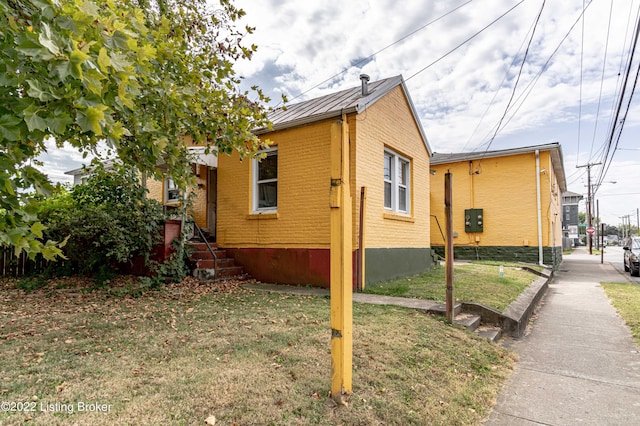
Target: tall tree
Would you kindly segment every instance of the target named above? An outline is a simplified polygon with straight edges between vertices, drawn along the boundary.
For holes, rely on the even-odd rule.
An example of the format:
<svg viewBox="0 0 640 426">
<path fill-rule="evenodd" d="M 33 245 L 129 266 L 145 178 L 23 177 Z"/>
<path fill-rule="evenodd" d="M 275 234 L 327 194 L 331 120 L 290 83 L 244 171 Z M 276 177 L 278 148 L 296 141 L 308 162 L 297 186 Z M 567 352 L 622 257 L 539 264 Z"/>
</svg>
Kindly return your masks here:
<svg viewBox="0 0 640 426">
<path fill-rule="evenodd" d="M 269 125 L 264 104 L 269 101 L 256 86 L 250 92 L 240 90 L 240 79 L 232 68 L 239 58 L 250 59 L 257 47 L 243 45 L 243 36 L 254 31 L 249 26 L 238 30 L 237 21 L 245 14 L 228 0 L 221 0 L 217 9 L 208 8 L 206 0 L 76 0 L 60 2 L 53 0 L 0 0 L 0 245 L 13 245 L 17 254 L 24 250 L 31 255 L 41 252 L 50 259 L 62 253 L 54 242 L 42 242 L 42 226 L 35 215 L 36 204 L 34 193 L 46 193 L 50 187 L 47 177 L 37 169 L 36 157 L 47 149 L 45 141 L 52 139 L 60 147 L 65 141 L 86 153 L 95 152 L 98 142 L 103 141 L 127 164 L 147 174 L 158 174 L 157 164 L 166 162 L 176 182 L 184 189 L 188 180 L 188 160 L 185 138 L 221 153 L 239 151 L 241 156 L 252 156 L 262 145 L 251 129 Z"/>
</svg>

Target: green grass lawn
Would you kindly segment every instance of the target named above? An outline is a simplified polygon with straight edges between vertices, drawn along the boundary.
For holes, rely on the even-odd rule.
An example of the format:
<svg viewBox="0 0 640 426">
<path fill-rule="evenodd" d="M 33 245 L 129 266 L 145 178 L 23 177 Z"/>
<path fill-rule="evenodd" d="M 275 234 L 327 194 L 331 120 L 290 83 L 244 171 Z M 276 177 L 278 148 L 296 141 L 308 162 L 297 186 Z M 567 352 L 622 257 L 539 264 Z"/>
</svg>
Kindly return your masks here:
<svg viewBox="0 0 640 426">
<path fill-rule="evenodd" d="M 539 277 L 524 269 L 522 264 L 476 261 L 468 263 L 459 263 L 454 266 L 454 293 L 457 301 L 480 303 L 503 312 L 512 301 L 516 299 L 529 284 Z M 444 301 L 446 296 L 446 288 L 445 267 L 440 265 L 427 272 L 411 277 L 398 279 L 366 286 L 364 292 L 368 293 L 386 295 L 419 298 L 440 301 Z M 541 267 L 537 265 L 525 265 L 541 272 Z M 502 264 L 504 272 L 501 279 L 499 269 Z"/>
<path fill-rule="evenodd" d="M 624 283 L 601 283 L 607 295 L 618 312 L 625 322 L 630 328 L 636 344 L 640 345 L 640 286 L 636 284 Z"/>
<path fill-rule="evenodd" d="M 28 402 L 34 411 L 0 412 L 0 425 L 182 425 L 201 424 L 212 415 L 220 425 L 369 425 L 480 424 L 489 413 L 499 391 L 512 371 L 515 355 L 501 347 L 424 313 L 392 306 L 353 304 L 353 393 L 347 406 L 337 406 L 329 396 L 331 372 L 330 335 L 330 300 L 324 298 L 255 292 L 241 288 L 237 283 L 206 284 L 191 280 L 155 291 L 141 291 L 133 278 L 120 278 L 111 282 L 115 289 L 94 289 L 81 280 L 58 280 L 34 286 L 10 281 L 0 282 L 0 401 Z M 78 411 L 81 405 L 109 407 L 105 412 Z"/>
</svg>

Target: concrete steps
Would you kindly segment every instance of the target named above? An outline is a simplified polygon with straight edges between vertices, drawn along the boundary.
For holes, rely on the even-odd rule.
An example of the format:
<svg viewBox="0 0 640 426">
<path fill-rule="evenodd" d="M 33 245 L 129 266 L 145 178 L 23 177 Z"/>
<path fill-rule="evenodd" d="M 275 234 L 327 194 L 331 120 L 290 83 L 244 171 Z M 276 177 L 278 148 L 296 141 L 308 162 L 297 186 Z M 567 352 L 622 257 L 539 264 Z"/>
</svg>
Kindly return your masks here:
<svg viewBox="0 0 640 426">
<path fill-rule="evenodd" d="M 454 323 L 468 331 L 476 334 L 494 342 L 498 341 L 502 335 L 502 330 L 500 326 L 489 324 L 483 324 L 481 316 L 475 313 L 463 311 L 462 304 L 459 303 L 454 306 Z M 446 306 L 443 304 L 439 304 L 429 309 L 429 312 L 438 315 L 446 316 Z"/>
</svg>

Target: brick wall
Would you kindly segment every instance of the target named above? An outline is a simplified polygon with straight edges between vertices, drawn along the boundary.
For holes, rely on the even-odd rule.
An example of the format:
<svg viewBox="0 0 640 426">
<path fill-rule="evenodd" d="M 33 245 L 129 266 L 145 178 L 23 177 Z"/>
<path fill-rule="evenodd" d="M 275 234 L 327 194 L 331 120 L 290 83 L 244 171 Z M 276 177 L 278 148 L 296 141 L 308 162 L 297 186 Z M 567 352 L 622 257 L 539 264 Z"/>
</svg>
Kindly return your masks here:
<svg viewBox="0 0 640 426">
<path fill-rule="evenodd" d="M 277 214 L 252 214 L 252 159 L 240 160 L 237 154 L 219 156 L 218 183 L 218 220 L 217 235 L 220 246 L 239 247 L 284 247 L 329 248 L 329 199 L 330 177 L 329 151 L 330 139 L 330 122 L 323 122 L 272 133 L 267 136 L 278 149 L 278 201 Z"/>
<path fill-rule="evenodd" d="M 454 245 L 465 246 L 538 246 L 535 153 L 523 154 L 436 165 L 431 166 L 437 173 L 431 177 L 431 214 L 436 216 L 444 232 L 445 223 L 444 206 L 444 176 L 447 171 L 452 172 L 453 194 L 453 231 L 459 235 L 454 240 Z M 550 151 L 540 152 L 540 168 L 547 172 L 540 174 L 541 186 L 541 202 L 543 246 L 561 246 L 561 229 L 560 194 L 551 162 Z M 465 233 L 464 209 L 483 208 L 483 233 Z M 434 246 L 443 245 L 444 241 L 437 226 L 436 220 L 432 217 L 431 222 L 432 229 L 431 240 Z"/>
<path fill-rule="evenodd" d="M 409 106 L 400 87 L 396 88 L 357 117 L 350 118 L 351 135 L 357 134 L 357 143 L 352 149 L 352 159 L 354 150 L 356 162 L 352 162 L 352 192 L 354 200 L 353 212 L 354 220 L 354 247 L 357 247 L 357 241 L 360 195 L 360 187 L 367 186 L 367 200 L 365 234 L 365 248 L 406 248 L 429 247 L 430 243 L 429 154 L 423 142 Z M 384 151 L 385 147 L 411 160 L 410 193 L 411 214 L 393 213 L 384 209 Z"/>
</svg>

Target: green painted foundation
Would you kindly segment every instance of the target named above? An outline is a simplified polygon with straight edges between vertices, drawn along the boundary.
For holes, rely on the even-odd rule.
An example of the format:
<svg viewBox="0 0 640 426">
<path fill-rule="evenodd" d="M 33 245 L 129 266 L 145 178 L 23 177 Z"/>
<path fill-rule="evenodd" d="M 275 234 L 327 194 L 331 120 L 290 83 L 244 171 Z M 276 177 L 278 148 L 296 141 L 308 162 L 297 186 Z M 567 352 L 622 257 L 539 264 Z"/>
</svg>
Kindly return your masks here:
<svg viewBox="0 0 640 426">
<path fill-rule="evenodd" d="M 539 252 L 538 247 L 508 246 L 454 246 L 454 259 L 461 260 L 490 260 L 514 262 L 539 263 Z M 562 260 L 562 247 L 558 247 L 543 247 L 543 261 L 545 265 L 552 266 L 556 271 Z M 444 258 L 445 250 L 444 246 L 432 246 L 433 250 Z"/>
<path fill-rule="evenodd" d="M 375 283 L 385 281 L 396 278 L 414 275 L 427 271 L 433 267 L 434 263 L 431 248 L 366 248 L 365 284 Z"/>
</svg>

